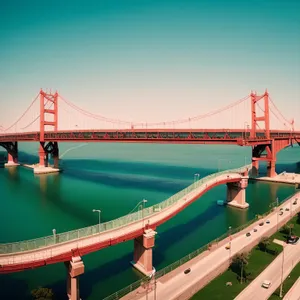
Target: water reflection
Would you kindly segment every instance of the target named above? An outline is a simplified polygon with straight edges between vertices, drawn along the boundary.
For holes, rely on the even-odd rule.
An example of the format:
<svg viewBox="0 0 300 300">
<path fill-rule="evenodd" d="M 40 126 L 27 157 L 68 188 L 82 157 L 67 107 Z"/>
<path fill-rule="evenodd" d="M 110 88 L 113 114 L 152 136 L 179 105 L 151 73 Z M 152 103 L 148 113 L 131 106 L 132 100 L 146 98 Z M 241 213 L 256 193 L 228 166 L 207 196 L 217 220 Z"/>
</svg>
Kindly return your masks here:
<svg viewBox="0 0 300 300">
<path fill-rule="evenodd" d="M 6 168 L 6 169 L 10 179 L 13 181 L 17 182 L 20 181 L 20 176 L 18 171 L 18 167 L 10 167 Z"/>
</svg>

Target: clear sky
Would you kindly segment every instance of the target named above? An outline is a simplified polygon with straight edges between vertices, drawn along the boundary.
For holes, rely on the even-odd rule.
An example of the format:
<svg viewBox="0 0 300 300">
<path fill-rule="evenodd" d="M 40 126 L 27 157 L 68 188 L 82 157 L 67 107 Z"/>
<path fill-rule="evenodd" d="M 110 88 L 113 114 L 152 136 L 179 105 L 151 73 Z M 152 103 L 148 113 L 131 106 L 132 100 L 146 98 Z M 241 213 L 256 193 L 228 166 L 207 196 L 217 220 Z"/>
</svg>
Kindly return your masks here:
<svg viewBox="0 0 300 300">
<path fill-rule="evenodd" d="M 136 122 L 140 121 L 155 122 L 190 117 L 224 106 L 247 95 L 252 89 L 262 94 L 267 87 L 274 102 L 287 118 L 296 117 L 296 127 L 300 128 L 300 0 L 294 0 L 159 0 L 100 0 L 96 1 L 62 0 L 13 0 L 15 1 L 0 1 L 0 125 L 7 127 L 23 112 L 41 88 L 56 90 L 67 99 L 88 110 L 108 117 Z M 214 121 L 215 127 L 223 127 L 231 116 L 227 115 Z M 239 115 L 240 119 L 250 119 L 240 113 L 232 112 L 233 117 Z M 75 122 L 69 118 L 65 123 Z"/>
</svg>

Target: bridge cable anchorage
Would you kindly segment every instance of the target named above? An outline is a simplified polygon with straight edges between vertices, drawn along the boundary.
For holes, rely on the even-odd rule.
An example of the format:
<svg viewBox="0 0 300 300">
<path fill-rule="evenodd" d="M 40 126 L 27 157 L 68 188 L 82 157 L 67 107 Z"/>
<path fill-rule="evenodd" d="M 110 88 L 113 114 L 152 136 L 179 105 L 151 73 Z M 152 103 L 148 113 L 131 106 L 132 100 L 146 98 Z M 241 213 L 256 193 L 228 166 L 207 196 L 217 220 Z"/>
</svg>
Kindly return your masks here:
<svg viewBox="0 0 300 300">
<path fill-rule="evenodd" d="M 37 100 L 39 96 L 39 92 L 37 95 L 25 111 L 12 125 L 3 130 L 5 132 L 7 131 L 16 125 L 17 125 L 17 124 L 27 113 L 31 108 L 33 105 Z"/>
<path fill-rule="evenodd" d="M 192 121 L 196 121 L 204 118 L 209 117 L 229 109 L 245 101 L 249 98 L 249 95 L 246 96 L 230 104 L 218 109 L 213 110 L 205 114 L 199 115 L 192 117 L 170 121 L 156 122 L 148 123 L 147 121 L 147 127 L 150 126 L 162 126 L 169 125 L 174 126 L 178 124 L 184 123 L 188 123 Z M 145 126 L 145 122 L 134 122 L 123 120 L 104 117 L 103 115 L 95 114 L 88 111 L 74 104 L 70 101 L 69 101 L 60 95 L 59 94 L 60 99 L 69 106 L 82 114 L 95 119 L 100 120 L 111 123 L 118 124 L 118 125 L 123 124 L 129 125 L 132 129 L 132 127 L 141 126 Z"/>
</svg>

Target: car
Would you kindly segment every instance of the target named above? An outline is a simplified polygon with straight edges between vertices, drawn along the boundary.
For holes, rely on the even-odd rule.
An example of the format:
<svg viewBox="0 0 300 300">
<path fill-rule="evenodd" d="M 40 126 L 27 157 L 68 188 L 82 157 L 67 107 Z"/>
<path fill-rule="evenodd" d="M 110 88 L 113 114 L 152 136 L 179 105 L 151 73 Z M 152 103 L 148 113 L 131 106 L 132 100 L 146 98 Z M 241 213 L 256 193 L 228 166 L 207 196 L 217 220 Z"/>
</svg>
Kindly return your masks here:
<svg viewBox="0 0 300 300">
<path fill-rule="evenodd" d="M 282 211 L 280 211 L 279 215 L 283 215 L 284 212 Z"/>
<path fill-rule="evenodd" d="M 296 199 L 293 203 L 293 205 L 296 205 L 297 203 Z"/>
<path fill-rule="evenodd" d="M 247 237 L 251 236 L 251 233 L 249 232 L 247 233 L 246 234 Z"/>
<path fill-rule="evenodd" d="M 272 284 L 270 280 L 264 280 L 262 284 L 262 288 L 263 287 L 268 289 L 271 285 Z"/>
<path fill-rule="evenodd" d="M 257 229 L 255 228 L 252 230 L 255 232 L 257 232 Z"/>
<path fill-rule="evenodd" d="M 270 221 L 268 220 L 266 220 L 266 224 L 270 224 Z"/>
<path fill-rule="evenodd" d="M 226 250 L 229 250 L 231 248 L 230 245 L 231 244 L 227 244 L 225 247 Z"/>
<path fill-rule="evenodd" d="M 280 211 L 283 211 L 285 209 L 281 208 L 280 207 Z"/>
<path fill-rule="evenodd" d="M 287 240 L 287 243 L 290 244 L 294 244 L 294 245 L 298 243 L 299 239 L 299 237 L 295 236 L 289 236 Z"/>
<path fill-rule="evenodd" d="M 284 209 L 287 211 L 289 211 L 289 208 Z"/>
<path fill-rule="evenodd" d="M 264 224 L 264 222 L 260 222 L 259 225 L 259 226 L 263 226 Z"/>
</svg>

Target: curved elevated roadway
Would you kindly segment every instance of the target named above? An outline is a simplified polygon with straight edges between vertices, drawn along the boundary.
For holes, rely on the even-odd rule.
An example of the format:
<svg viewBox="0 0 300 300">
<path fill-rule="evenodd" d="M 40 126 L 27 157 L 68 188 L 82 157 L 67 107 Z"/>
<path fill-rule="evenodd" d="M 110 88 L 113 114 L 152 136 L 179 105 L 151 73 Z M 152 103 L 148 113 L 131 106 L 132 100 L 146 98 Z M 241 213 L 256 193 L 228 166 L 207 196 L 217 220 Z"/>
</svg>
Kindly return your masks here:
<svg viewBox="0 0 300 300">
<path fill-rule="evenodd" d="M 4 273 L 15 272 L 43 266 L 49 264 L 67 261 L 71 260 L 72 256 L 82 256 L 95 251 L 141 236 L 144 232 L 145 227 L 153 229 L 162 224 L 177 214 L 209 190 L 215 186 L 232 182 L 239 182 L 243 176 L 242 173 L 246 171 L 246 167 L 243 168 L 214 174 L 206 177 L 188 187 L 182 191 L 167 200 L 153 206 L 145 209 L 144 218 L 140 217 L 136 220 L 129 219 L 127 223 L 120 226 L 112 226 L 114 228 L 85 236 L 81 238 L 75 238 L 62 242 L 55 242 L 53 236 L 40 239 L 9 244 L 0 244 L 0 273 Z M 50 245 L 37 247 L 41 245 L 40 241 L 45 239 L 53 241 Z M 35 248 L 28 251 L 24 245 L 34 243 Z M 105 223 L 100 225 L 105 227 L 105 224 L 118 221 L 118 219 Z M 167 206 L 162 204 L 168 200 Z M 92 229 L 97 227 L 97 225 L 88 228 Z M 75 232 L 74 230 L 70 235 Z"/>
</svg>

